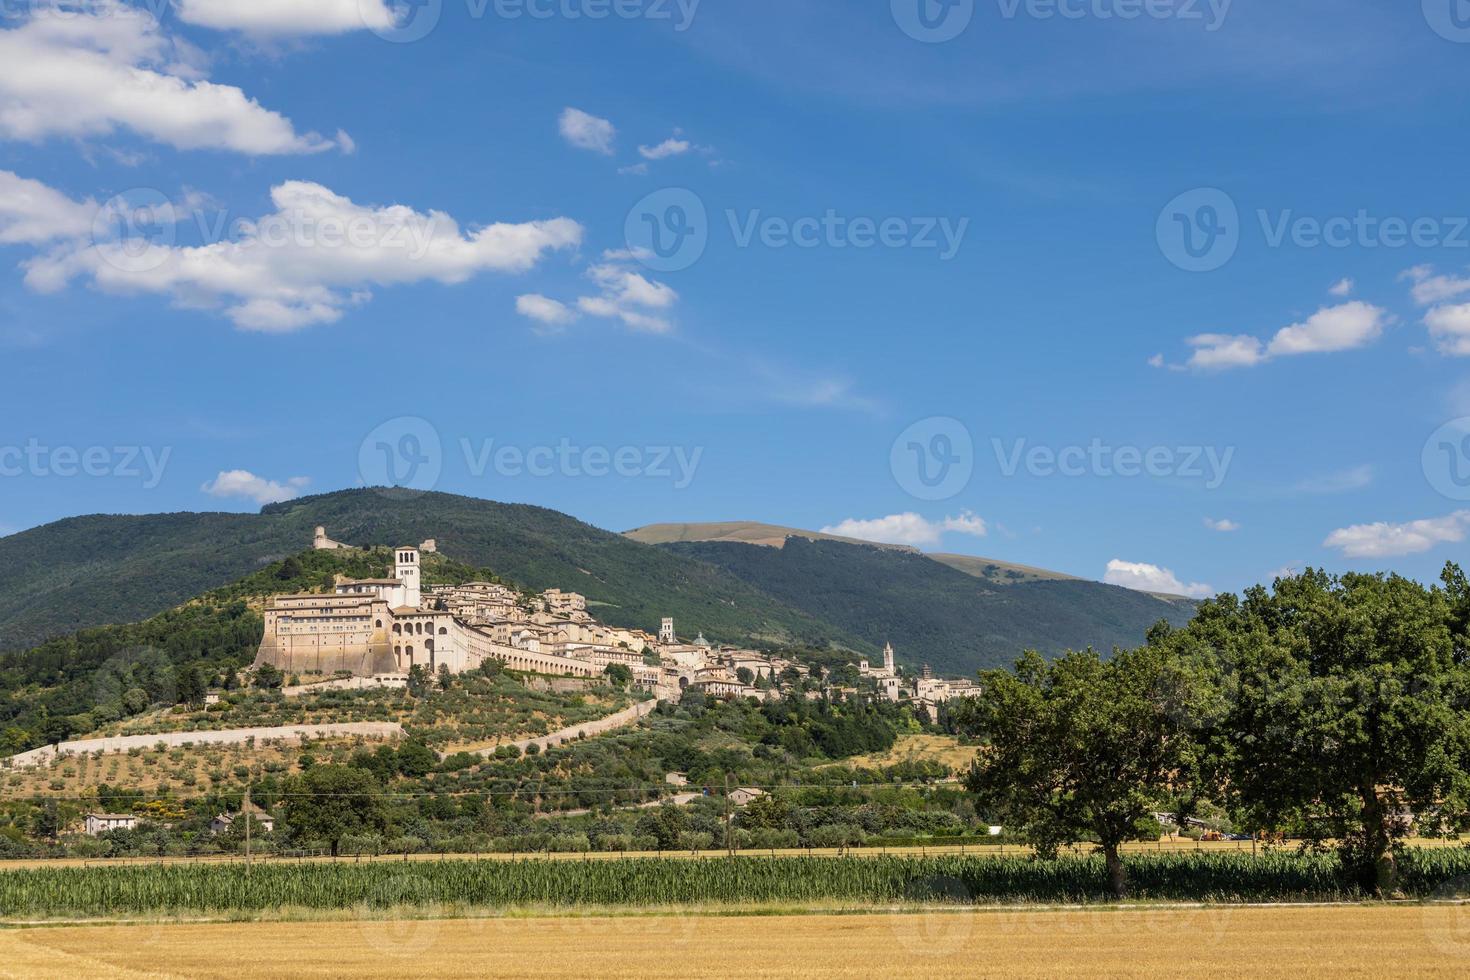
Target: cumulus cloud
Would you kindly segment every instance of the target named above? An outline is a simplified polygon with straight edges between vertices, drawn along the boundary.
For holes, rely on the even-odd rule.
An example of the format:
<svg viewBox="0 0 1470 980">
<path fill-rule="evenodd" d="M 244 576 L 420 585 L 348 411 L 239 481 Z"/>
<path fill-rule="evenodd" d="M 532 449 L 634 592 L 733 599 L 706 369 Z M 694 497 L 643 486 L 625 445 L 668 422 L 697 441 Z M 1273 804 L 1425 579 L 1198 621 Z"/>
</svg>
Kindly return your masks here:
<svg viewBox="0 0 1470 980">
<path fill-rule="evenodd" d="M 1437 307 L 1425 313 L 1424 322 L 1428 328 L 1437 349 L 1442 353 L 1452 356 L 1470 356 L 1470 304 L 1456 304 Z"/>
<path fill-rule="evenodd" d="M 75 9 L 45 3 L 17 27 L 0 31 L 0 137 L 31 142 L 57 136 L 80 138 L 109 135 L 122 128 L 179 149 L 225 149 L 253 155 L 317 153 L 337 144 L 315 132 L 299 134 L 289 119 L 247 97 L 240 88 L 205 81 L 200 53 L 185 42 L 168 36 L 149 13 L 114 0 L 94 0 Z"/>
<path fill-rule="evenodd" d="M 40 182 L 22 177 L 8 171 L 0 171 L 0 243 L 41 245 L 58 239 L 79 238 L 89 235 L 98 212 L 98 205 L 92 200 L 76 201 Z"/>
<path fill-rule="evenodd" d="M 243 470 L 221 471 L 214 479 L 202 485 L 201 490 L 212 496 L 222 498 L 242 498 L 249 499 L 261 506 L 296 499 L 310 482 L 306 477 L 294 477 L 282 483 L 264 478 Z"/>
<path fill-rule="evenodd" d="M 388 0 L 234 0 L 177 0 L 177 14 L 183 22 L 218 30 L 233 30 L 254 35 L 279 36 L 333 35 L 365 29 L 390 30 L 396 26 L 396 18 Z"/>
<path fill-rule="evenodd" d="M 1397 557 L 1426 552 L 1441 544 L 1463 542 L 1470 527 L 1470 510 L 1461 510 L 1444 517 L 1419 520 L 1403 523 L 1380 522 L 1353 526 L 1335 531 L 1326 539 L 1325 546 L 1341 551 L 1347 558 L 1374 558 Z"/>
<path fill-rule="evenodd" d="M 457 285 L 484 271 L 523 272 L 533 267 L 546 251 L 580 245 L 583 228 L 567 217 L 517 224 L 497 223 L 464 233 L 454 219 L 441 212 L 422 213 L 401 205 L 378 207 L 360 205 L 316 183 L 292 181 L 271 189 L 275 212 L 248 223 L 231 240 L 190 247 L 109 239 L 71 243 L 25 262 L 27 284 L 41 292 L 58 291 L 75 278 L 85 278 L 104 291 L 122 294 L 148 293 L 165 295 L 187 308 L 220 308 L 240 329 L 282 333 L 339 319 L 348 307 L 371 299 L 371 288 L 426 281 Z"/>
<path fill-rule="evenodd" d="M 549 327 L 563 326 L 577 320 L 578 313 L 559 301 L 537 294 L 526 294 L 517 297 L 516 307 L 519 314 Z"/>
<path fill-rule="evenodd" d="M 1356 284 L 1352 278 L 1344 278 L 1339 281 L 1329 288 L 1329 294 L 1335 297 L 1344 298 L 1352 294 Z"/>
<path fill-rule="evenodd" d="M 1138 591 L 1185 596 L 1192 598 L 1207 598 L 1215 593 L 1211 586 L 1201 583 L 1184 584 L 1171 570 L 1153 564 L 1129 562 L 1115 559 L 1108 563 L 1104 579 L 1105 583 Z"/>
<path fill-rule="evenodd" d="M 1421 306 L 1429 306 L 1452 299 L 1470 292 L 1470 278 L 1440 274 L 1431 265 L 1420 265 L 1407 270 L 1399 278 L 1413 283 L 1410 293 L 1414 301 Z"/>
<path fill-rule="evenodd" d="M 1222 533 L 1232 533 L 1240 530 L 1242 525 L 1230 519 L 1219 519 L 1205 518 L 1204 524 L 1212 530 Z"/>
<path fill-rule="evenodd" d="M 678 300 L 677 292 L 665 284 L 651 280 L 631 268 L 632 254 L 626 251 L 604 252 L 603 261 L 588 268 L 587 275 L 599 288 L 599 295 L 580 297 L 577 302 L 578 311 L 591 316 L 620 319 L 626 326 L 641 332 L 668 333 L 674 326 L 665 314 Z"/>
<path fill-rule="evenodd" d="M 1259 339 L 1248 335 L 1204 334 L 1189 338 L 1186 343 L 1195 350 L 1188 362 L 1189 367 L 1201 370 L 1224 370 L 1233 368 L 1254 366 L 1265 359 L 1263 344 Z"/>
<path fill-rule="evenodd" d="M 1277 333 L 1267 350 L 1269 356 L 1290 356 L 1311 353 L 1337 352 L 1363 347 L 1377 340 L 1382 334 L 1388 315 L 1384 309 L 1359 301 L 1355 301 L 1320 310 L 1302 323 L 1288 326 Z"/>
<path fill-rule="evenodd" d="M 984 520 L 970 511 L 965 511 L 960 514 L 937 521 L 931 521 L 916 513 L 910 512 L 873 519 L 847 519 L 838 524 L 822 528 L 823 533 L 882 543 L 907 545 L 920 548 L 940 546 L 946 532 L 981 537 L 988 535 L 988 526 Z"/>
<path fill-rule="evenodd" d="M 1199 371 L 1218 371 L 1256 366 L 1272 359 L 1306 354 L 1338 352 L 1365 347 L 1378 339 L 1391 319 L 1386 310 L 1360 301 L 1350 302 L 1321 309 L 1304 321 L 1279 329 L 1269 342 L 1248 334 L 1203 334 L 1188 338 L 1186 342 L 1194 351 L 1185 366 Z M 1155 366 L 1165 366 L 1161 358 L 1156 360 Z"/>
<path fill-rule="evenodd" d="M 637 150 L 645 160 L 655 161 L 685 154 L 693 148 L 693 144 L 686 140 L 676 137 L 672 137 L 654 146 L 640 145 Z"/>
<path fill-rule="evenodd" d="M 566 107 L 559 118 L 560 135 L 572 146 L 606 155 L 612 155 L 616 129 L 611 122 L 572 107 Z"/>
</svg>

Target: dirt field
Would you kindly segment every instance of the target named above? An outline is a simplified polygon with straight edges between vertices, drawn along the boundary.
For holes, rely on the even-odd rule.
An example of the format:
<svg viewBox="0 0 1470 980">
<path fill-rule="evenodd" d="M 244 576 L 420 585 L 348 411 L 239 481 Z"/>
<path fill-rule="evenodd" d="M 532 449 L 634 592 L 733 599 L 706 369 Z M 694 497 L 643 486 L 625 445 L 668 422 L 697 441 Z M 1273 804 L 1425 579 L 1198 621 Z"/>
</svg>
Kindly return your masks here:
<svg viewBox="0 0 1470 980">
<path fill-rule="evenodd" d="M 718 977 L 993 976 L 1231 977 L 1464 976 L 1470 969 L 1470 909 L 1457 906 L 1350 907 L 948 912 L 897 914 L 728 917 L 706 916 L 385 921 L 367 919 L 309 923 L 138 925 L 0 930 L 0 977 L 106 977 L 293 978 L 433 976 L 440 977 Z"/>
<path fill-rule="evenodd" d="M 962 773 L 968 769 L 977 752 L 977 748 L 961 746 L 956 738 L 949 736 L 921 734 L 901 736 L 892 748 L 885 752 L 859 756 L 833 764 L 827 768 L 843 766 L 857 768 L 881 768 L 895 765 L 905 762 L 934 761 L 945 765 L 957 773 Z"/>
</svg>

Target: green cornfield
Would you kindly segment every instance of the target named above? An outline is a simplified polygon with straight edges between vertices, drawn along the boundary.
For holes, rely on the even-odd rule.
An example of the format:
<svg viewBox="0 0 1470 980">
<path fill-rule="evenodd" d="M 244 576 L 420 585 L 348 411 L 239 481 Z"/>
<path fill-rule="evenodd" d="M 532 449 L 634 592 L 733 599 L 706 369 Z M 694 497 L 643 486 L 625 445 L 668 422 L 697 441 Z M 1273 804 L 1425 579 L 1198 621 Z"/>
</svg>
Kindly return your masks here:
<svg viewBox="0 0 1470 980">
<path fill-rule="evenodd" d="M 607 861 L 473 861 L 259 864 L 248 874 L 241 864 L 169 864 L 0 871 L 0 917 L 255 913 L 285 908 L 316 910 L 447 906 L 463 909 L 630 907 L 720 904 L 844 902 L 896 906 L 921 903 L 1086 902 L 1106 900 L 1107 878 L 1101 857 L 1066 857 L 1054 861 L 948 856 L 895 858 L 751 857 L 666 860 L 647 858 Z M 1135 856 L 1127 860 L 1131 898 L 1146 900 L 1260 901 L 1349 899 L 1359 897 L 1334 855 L 1276 852 L 1264 854 L 1186 853 Z M 1405 893 L 1419 898 L 1470 895 L 1470 848 L 1407 851 L 1398 864 Z"/>
</svg>

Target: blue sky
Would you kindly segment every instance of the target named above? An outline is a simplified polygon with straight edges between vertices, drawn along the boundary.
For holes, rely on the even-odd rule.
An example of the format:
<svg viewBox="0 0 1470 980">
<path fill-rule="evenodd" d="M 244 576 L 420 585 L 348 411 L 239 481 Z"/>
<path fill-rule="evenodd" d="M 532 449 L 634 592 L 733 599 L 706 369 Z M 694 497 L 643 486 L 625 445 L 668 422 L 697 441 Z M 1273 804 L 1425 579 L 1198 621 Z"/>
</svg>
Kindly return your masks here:
<svg viewBox="0 0 1470 980">
<path fill-rule="evenodd" d="M 858 4 L 799 0 L 426 0 L 398 8 L 378 0 L 154 0 L 149 4 L 7 5 L 0 45 L 0 354 L 8 367 L 0 448 L 0 532 L 83 513 L 231 509 L 389 479 L 455 492 L 554 507 L 613 530 L 672 520 L 763 520 L 995 557 L 1148 588 L 1238 589 L 1300 564 L 1434 576 L 1470 530 L 1470 209 L 1464 189 L 1470 4 L 1190 0 L 921 0 Z"/>
</svg>

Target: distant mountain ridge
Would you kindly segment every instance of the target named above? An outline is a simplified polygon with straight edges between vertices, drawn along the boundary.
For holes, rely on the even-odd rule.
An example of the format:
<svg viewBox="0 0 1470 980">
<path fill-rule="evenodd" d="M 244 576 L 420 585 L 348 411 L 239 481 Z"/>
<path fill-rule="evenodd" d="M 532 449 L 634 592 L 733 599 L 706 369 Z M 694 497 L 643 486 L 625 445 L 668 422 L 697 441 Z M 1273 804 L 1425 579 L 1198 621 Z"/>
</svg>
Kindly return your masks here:
<svg viewBox="0 0 1470 980">
<path fill-rule="evenodd" d="M 820 532 L 749 521 L 652 524 L 625 532 L 633 540 L 655 545 L 695 542 L 733 542 L 781 548 L 791 536 L 818 541 L 832 541 L 923 554 L 920 549 L 906 545 L 874 542 Z M 1024 581 L 1084 581 L 1073 576 L 1030 566 L 981 557 L 930 552 L 927 557 L 969 575 L 999 584 L 1013 584 Z"/>
<path fill-rule="evenodd" d="M 659 547 L 723 568 L 790 606 L 877 643 L 893 641 L 900 661 L 914 667 L 925 662 L 943 675 L 967 675 L 977 669 L 1010 665 L 1022 650 L 1033 649 L 1050 656 L 1090 646 L 1104 652 L 1142 644 L 1149 628 L 1162 619 L 1180 625 L 1192 618 L 1195 606 L 1190 600 L 1170 600 L 1109 585 L 1072 579 L 1009 579 L 1005 584 L 962 571 L 916 551 L 793 534 L 780 548 L 731 541 L 673 542 Z"/>
</svg>

